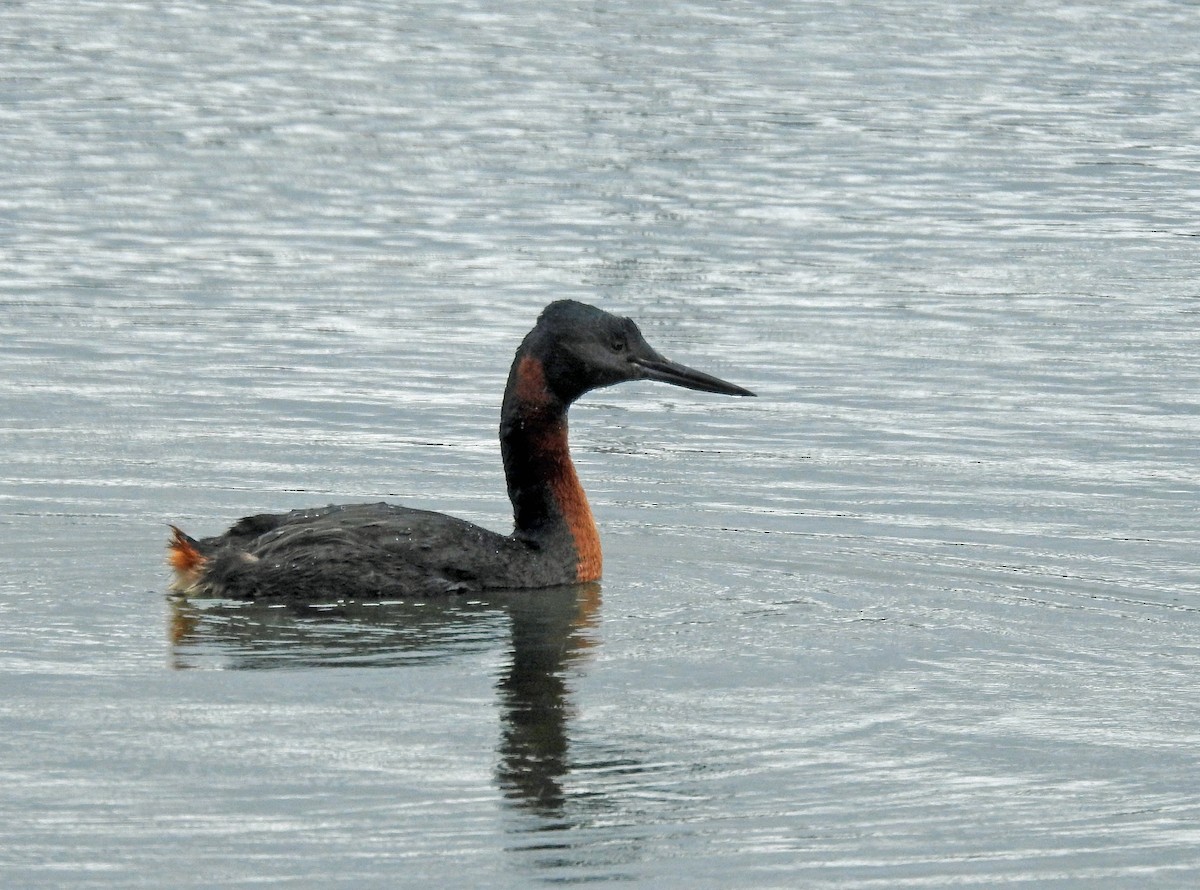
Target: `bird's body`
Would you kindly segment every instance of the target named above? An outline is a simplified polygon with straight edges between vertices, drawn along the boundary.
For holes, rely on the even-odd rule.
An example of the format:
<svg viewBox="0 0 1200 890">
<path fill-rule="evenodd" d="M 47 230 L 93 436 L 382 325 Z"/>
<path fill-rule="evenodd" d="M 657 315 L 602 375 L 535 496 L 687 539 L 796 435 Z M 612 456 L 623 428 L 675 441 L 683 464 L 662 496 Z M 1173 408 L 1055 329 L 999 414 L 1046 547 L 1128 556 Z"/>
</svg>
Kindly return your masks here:
<svg viewBox="0 0 1200 890">
<path fill-rule="evenodd" d="M 245 518 L 220 537 L 194 542 L 172 542 L 173 560 L 190 545 L 201 560 L 202 571 L 194 578 L 184 569 L 188 588 L 202 582 L 206 592 L 234 598 L 293 597 L 299 595 L 384 598 L 478 591 L 483 589 L 553 586 L 582 580 L 572 564 L 575 555 L 569 541 L 560 540 L 545 547 L 494 532 L 453 516 L 384 503 L 339 505 Z"/>
<path fill-rule="evenodd" d="M 532 588 L 598 580 L 603 562 L 598 531 L 569 454 L 566 409 L 586 391 L 626 380 L 652 379 L 710 392 L 752 396 L 749 391 L 669 361 L 649 347 L 632 321 L 571 300 L 550 304 L 517 351 L 504 394 L 500 438 L 509 496 L 514 510 L 514 531 L 506 536 L 448 515 L 383 503 L 343 505 L 243 518 L 222 536 L 196 540 L 175 528 L 168 559 L 176 573 L 176 591 L 241 599 L 332 597 L 371 598 L 444 594 L 506 588 Z"/>
</svg>

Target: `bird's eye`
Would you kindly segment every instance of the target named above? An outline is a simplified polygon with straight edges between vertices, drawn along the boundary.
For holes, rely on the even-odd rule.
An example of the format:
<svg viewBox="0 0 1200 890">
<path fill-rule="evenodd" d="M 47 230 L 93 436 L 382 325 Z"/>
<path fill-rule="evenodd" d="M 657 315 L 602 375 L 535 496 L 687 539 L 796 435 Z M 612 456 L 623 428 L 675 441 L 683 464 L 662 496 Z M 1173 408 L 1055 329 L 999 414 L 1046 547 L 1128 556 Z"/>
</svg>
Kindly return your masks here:
<svg viewBox="0 0 1200 890">
<path fill-rule="evenodd" d="M 619 353 L 626 351 L 628 346 L 626 338 L 620 335 L 614 335 L 610 343 L 610 347 L 614 352 Z"/>
</svg>

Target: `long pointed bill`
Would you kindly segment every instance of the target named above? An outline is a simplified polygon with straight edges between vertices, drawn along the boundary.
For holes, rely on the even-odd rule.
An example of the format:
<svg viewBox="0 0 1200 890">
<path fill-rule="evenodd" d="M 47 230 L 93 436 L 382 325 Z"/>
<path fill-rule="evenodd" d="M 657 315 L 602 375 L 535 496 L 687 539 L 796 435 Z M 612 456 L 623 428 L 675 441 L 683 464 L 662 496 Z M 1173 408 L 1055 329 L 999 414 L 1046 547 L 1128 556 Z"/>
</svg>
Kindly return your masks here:
<svg viewBox="0 0 1200 890">
<path fill-rule="evenodd" d="M 644 378 L 695 390 L 729 395 L 746 396 L 755 396 L 754 392 L 656 355 L 655 359 L 637 358 L 632 362 L 643 371 Z"/>
</svg>

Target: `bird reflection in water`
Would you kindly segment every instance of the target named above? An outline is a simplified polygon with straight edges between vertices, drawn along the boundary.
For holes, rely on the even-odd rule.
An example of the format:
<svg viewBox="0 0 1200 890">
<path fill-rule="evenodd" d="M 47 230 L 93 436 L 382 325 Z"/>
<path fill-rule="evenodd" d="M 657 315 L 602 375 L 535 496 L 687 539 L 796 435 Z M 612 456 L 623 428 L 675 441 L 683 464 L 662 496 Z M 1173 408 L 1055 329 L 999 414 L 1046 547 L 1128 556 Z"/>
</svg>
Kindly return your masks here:
<svg viewBox="0 0 1200 890">
<path fill-rule="evenodd" d="M 546 818 L 561 815 L 564 802 L 563 781 L 569 770 L 569 674 L 594 644 L 601 600 L 599 583 L 591 583 L 483 596 L 419 599 L 391 602 L 239 602 L 171 597 L 169 620 L 172 666 L 181 669 L 215 664 L 234 669 L 358 666 L 363 667 L 398 667 L 428 664 L 494 648 L 509 633 L 509 663 L 496 684 L 503 718 L 496 779 L 504 796 L 514 805 Z"/>
<path fill-rule="evenodd" d="M 601 598 L 598 583 L 580 585 L 575 603 L 564 599 L 549 605 L 535 595 L 522 597 L 511 604 L 512 628 L 511 662 L 507 674 L 500 678 L 498 685 L 504 715 L 498 772 L 498 782 L 508 798 L 544 816 L 561 815 L 564 799 L 561 781 L 569 769 L 567 721 L 571 714 L 567 677 L 570 669 L 594 643 L 593 632 Z"/>
</svg>

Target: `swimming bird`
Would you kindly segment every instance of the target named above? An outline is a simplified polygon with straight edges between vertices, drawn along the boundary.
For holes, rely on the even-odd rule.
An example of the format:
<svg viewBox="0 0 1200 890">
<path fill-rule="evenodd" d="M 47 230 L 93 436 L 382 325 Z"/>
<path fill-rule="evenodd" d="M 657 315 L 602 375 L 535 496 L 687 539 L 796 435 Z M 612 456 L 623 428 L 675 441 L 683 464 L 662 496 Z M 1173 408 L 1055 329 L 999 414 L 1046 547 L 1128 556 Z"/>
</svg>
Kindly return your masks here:
<svg viewBox="0 0 1200 890">
<path fill-rule="evenodd" d="M 649 345 L 633 321 L 576 301 L 562 300 L 547 306 L 516 352 L 503 397 L 499 433 L 508 494 L 513 506 L 514 530 L 506 536 L 452 516 L 385 503 L 339 505 L 244 517 L 222 535 L 196 540 L 174 526 L 167 560 L 176 573 L 172 588 L 180 593 L 241 599 L 282 598 L 385 598 L 471 592 L 492 589 L 545 587 L 599 580 L 602 560 L 598 529 L 569 453 L 567 415 L 569 405 L 591 390 L 627 381 L 651 380 L 711 393 L 752 397 L 748 390 L 664 358 Z"/>
</svg>

